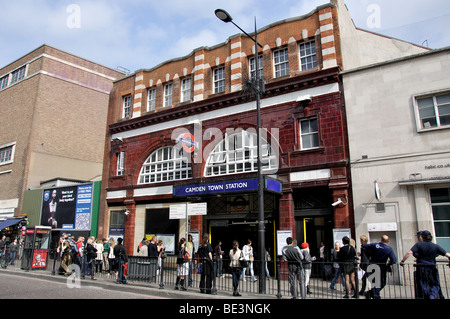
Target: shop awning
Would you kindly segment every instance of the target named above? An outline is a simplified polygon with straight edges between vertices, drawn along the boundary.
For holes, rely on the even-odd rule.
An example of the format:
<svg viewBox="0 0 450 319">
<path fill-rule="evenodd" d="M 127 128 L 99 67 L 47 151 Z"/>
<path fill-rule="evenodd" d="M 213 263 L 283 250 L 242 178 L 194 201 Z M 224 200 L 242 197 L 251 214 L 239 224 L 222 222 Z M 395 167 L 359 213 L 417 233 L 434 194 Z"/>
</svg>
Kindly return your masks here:
<svg viewBox="0 0 450 319">
<path fill-rule="evenodd" d="M 0 230 L 2 230 L 6 228 L 17 224 L 23 220 L 23 218 L 13 218 L 11 219 L 7 219 L 0 222 Z"/>
</svg>

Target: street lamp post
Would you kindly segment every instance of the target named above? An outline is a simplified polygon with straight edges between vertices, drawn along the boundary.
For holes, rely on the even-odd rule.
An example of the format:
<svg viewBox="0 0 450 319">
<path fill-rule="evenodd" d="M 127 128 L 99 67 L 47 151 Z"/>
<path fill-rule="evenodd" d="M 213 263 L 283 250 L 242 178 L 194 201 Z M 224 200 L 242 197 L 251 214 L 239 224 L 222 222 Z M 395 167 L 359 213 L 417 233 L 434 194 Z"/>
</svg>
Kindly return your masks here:
<svg viewBox="0 0 450 319">
<path fill-rule="evenodd" d="M 258 43 L 257 38 L 256 17 L 255 20 L 255 36 L 254 38 L 232 21 L 232 17 L 223 9 L 216 9 L 215 14 L 219 19 L 226 23 L 230 22 L 240 30 L 248 37 L 254 41 L 255 61 L 255 76 L 254 81 L 252 78 L 252 88 L 254 89 L 256 97 L 257 125 L 257 166 L 258 188 L 258 256 L 259 262 L 258 266 L 259 276 L 259 293 L 264 294 L 266 289 L 265 278 L 265 227 L 264 204 L 264 189 L 262 170 L 262 161 L 261 163 L 262 156 L 261 151 L 262 151 L 260 134 L 261 124 L 260 99 L 263 92 L 263 78 L 260 74 L 259 67 L 258 46 L 262 48 L 262 46 Z"/>
</svg>

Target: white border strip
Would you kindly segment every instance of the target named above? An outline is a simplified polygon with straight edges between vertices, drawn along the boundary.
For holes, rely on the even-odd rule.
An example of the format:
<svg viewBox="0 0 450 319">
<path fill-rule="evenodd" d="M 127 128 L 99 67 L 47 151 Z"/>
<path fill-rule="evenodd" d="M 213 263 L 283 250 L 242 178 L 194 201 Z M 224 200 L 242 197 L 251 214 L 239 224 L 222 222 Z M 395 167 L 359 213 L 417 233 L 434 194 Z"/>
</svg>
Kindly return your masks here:
<svg viewBox="0 0 450 319">
<path fill-rule="evenodd" d="M 246 103 L 208 112 L 181 118 L 153 125 L 118 133 L 112 135 L 112 139 L 117 138 L 128 138 L 156 132 L 166 129 L 184 126 L 191 123 L 219 118 L 255 110 L 255 101 Z M 339 92 L 339 86 L 337 82 L 330 84 L 294 92 L 264 99 L 261 100 L 261 108 L 265 108 L 289 102 L 296 101 L 299 96 L 307 95 L 314 96 L 318 96 L 332 93 Z"/>
</svg>

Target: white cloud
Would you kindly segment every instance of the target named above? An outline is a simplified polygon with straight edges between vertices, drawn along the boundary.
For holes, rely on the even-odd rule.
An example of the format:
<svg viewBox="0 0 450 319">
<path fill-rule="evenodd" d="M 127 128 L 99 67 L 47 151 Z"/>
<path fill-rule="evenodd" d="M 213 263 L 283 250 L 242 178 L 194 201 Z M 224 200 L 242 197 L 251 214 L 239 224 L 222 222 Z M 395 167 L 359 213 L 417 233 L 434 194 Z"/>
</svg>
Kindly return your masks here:
<svg viewBox="0 0 450 319">
<path fill-rule="evenodd" d="M 45 43 L 96 62 L 110 67 L 123 66 L 133 71 L 142 68 L 150 68 L 169 59 L 186 55 L 197 47 L 217 45 L 240 31 L 230 23 L 226 25 L 215 17 L 214 12 L 215 8 L 222 8 L 228 11 L 238 25 L 248 32 L 254 32 L 254 17 L 256 17 L 258 29 L 280 20 L 308 13 L 318 6 L 329 2 L 329 0 L 226 0 L 165 0 L 161 1 L 137 0 L 59 0 L 0 0 L 0 21 L 2 28 L 0 35 L 0 67 L 7 64 Z M 345 0 L 356 26 L 367 28 L 367 6 L 371 4 L 379 5 L 381 9 L 381 29 L 371 29 L 373 31 L 400 38 L 420 44 L 427 39 L 431 47 L 439 47 L 450 44 L 450 36 L 440 30 L 448 30 L 450 25 L 448 0 L 435 0 L 424 2 L 417 0 Z M 71 3 L 80 7 L 80 28 L 71 28 L 66 24 L 70 14 L 66 9 Z M 438 18 L 446 13 L 446 17 Z"/>
</svg>

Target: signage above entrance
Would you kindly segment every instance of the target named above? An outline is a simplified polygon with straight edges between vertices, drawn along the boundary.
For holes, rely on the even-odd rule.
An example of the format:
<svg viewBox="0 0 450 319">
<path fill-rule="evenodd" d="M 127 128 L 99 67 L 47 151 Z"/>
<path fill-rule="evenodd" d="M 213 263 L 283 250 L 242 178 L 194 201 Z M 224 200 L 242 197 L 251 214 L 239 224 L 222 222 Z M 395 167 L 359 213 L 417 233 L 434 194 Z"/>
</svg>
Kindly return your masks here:
<svg viewBox="0 0 450 319">
<path fill-rule="evenodd" d="M 173 189 L 173 197 L 182 196 L 196 196 L 200 195 L 221 194 L 241 192 L 257 191 L 258 187 L 258 181 L 256 177 L 252 179 L 248 179 L 227 181 L 199 184 L 180 186 L 175 186 Z M 281 182 L 268 178 L 264 178 L 264 190 L 278 193 L 282 194 L 282 187 Z"/>
<path fill-rule="evenodd" d="M 192 216 L 205 215 L 207 214 L 207 205 L 206 201 L 201 203 L 192 203 L 180 204 L 170 205 L 169 215 L 169 219 L 184 219 L 188 216 Z M 187 215 L 186 212 L 186 208 L 187 210 Z"/>
</svg>

